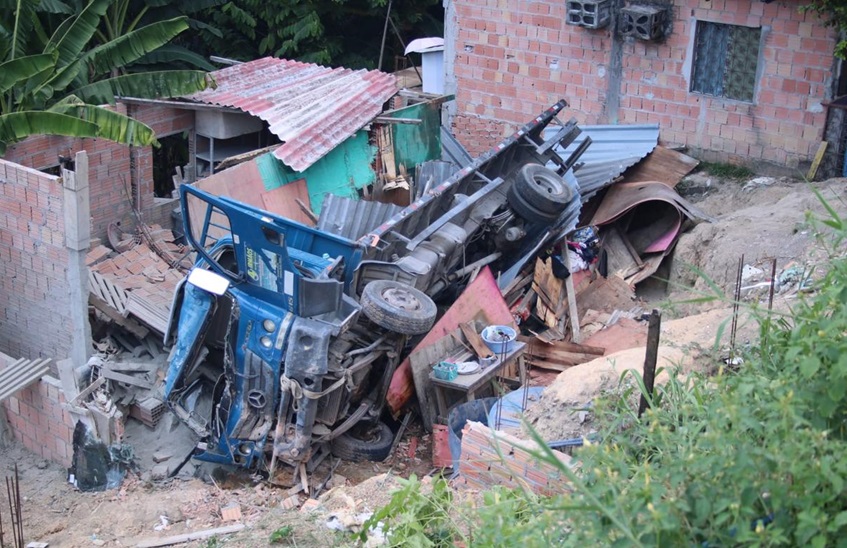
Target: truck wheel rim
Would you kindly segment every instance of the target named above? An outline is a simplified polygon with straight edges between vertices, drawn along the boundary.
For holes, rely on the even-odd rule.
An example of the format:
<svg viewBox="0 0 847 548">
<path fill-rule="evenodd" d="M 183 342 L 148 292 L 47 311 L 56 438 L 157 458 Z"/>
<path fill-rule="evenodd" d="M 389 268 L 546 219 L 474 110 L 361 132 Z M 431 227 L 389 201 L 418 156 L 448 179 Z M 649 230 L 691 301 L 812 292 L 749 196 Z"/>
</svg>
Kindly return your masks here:
<svg viewBox="0 0 847 548">
<path fill-rule="evenodd" d="M 421 303 L 414 295 L 402 288 L 388 288 L 382 292 L 382 297 L 386 303 L 393 307 L 407 311 L 416 311 L 421 309 Z"/>
</svg>

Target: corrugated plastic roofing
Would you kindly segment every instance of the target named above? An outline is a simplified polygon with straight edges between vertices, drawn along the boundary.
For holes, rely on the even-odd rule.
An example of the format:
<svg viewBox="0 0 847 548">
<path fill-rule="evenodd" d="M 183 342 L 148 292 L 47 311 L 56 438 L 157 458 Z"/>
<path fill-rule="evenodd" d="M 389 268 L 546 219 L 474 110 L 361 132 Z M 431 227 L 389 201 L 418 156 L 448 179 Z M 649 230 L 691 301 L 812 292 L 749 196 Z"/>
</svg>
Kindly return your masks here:
<svg viewBox="0 0 847 548">
<path fill-rule="evenodd" d="M 274 156 L 296 171 L 302 172 L 367 124 L 383 110 L 383 104 L 397 92 L 395 76 L 374 70 L 355 70 L 343 68 L 332 68 L 294 61 L 267 57 L 253 61 L 235 65 L 213 72 L 218 88 L 205 90 L 184 98 L 196 102 L 236 108 L 268 122 L 270 129 L 283 143 L 273 152 Z"/>
</svg>

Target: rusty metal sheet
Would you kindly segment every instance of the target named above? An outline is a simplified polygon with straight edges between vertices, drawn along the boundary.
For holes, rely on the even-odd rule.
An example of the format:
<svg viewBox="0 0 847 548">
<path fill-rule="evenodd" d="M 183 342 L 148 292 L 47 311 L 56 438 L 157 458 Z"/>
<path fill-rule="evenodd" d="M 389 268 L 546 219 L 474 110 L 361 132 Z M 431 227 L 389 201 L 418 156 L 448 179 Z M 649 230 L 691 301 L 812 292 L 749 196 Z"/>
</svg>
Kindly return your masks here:
<svg viewBox="0 0 847 548">
<path fill-rule="evenodd" d="M 283 144 L 274 150 L 274 156 L 296 171 L 302 172 L 368 123 L 383 110 L 383 105 L 398 91 L 395 76 L 374 70 L 354 70 L 343 68 L 332 68 L 301 62 L 267 57 L 235 65 L 213 72 L 218 88 L 201 91 L 184 98 L 193 101 L 213 105 L 236 108 L 253 115 L 267 122 L 272 133 L 279 137 Z"/>
<path fill-rule="evenodd" d="M 683 198 L 675 191 L 662 182 L 651 181 L 645 182 L 622 183 L 615 185 L 609 190 L 595 214 L 590 224 L 595 225 L 602 225 L 611 223 L 633 208 L 643 203 L 651 201 L 659 201 L 668 203 L 674 206 L 684 215 L 693 221 L 712 221 L 710 216 Z"/>
</svg>

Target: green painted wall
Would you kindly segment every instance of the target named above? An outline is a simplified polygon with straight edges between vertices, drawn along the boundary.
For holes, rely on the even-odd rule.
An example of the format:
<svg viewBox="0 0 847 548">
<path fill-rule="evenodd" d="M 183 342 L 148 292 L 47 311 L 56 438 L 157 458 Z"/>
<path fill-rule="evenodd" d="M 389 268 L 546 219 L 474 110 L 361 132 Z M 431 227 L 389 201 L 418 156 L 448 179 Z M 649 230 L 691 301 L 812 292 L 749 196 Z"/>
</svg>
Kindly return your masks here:
<svg viewBox="0 0 847 548">
<path fill-rule="evenodd" d="M 358 196 L 357 190 L 375 182 L 376 176 L 373 170 L 376 148 L 369 143 L 369 136 L 366 131 L 360 130 L 303 172 L 296 172 L 277 159 L 270 153 L 256 159 L 266 190 L 270 190 L 300 179 L 306 179 L 312 209 L 316 214 L 320 213 L 324 195 L 330 193 L 340 196 L 354 198 Z"/>
<path fill-rule="evenodd" d="M 375 182 L 376 176 L 373 167 L 378 149 L 371 144 L 368 132 L 360 130 L 303 172 L 296 172 L 269 153 L 255 160 L 266 190 L 271 190 L 302 178 L 306 180 L 312 210 L 319 215 L 325 194 L 330 193 L 345 197 L 356 198 L 360 189 Z M 441 119 L 439 106 L 431 104 L 418 104 L 393 112 L 390 117 L 421 119 L 421 124 L 393 124 L 396 167 L 403 165 L 409 175 L 414 176 L 415 166 L 423 162 L 442 158 L 440 136 Z"/>
<path fill-rule="evenodd" d="M 414 176 L 415 166 L 426 161 L 441 159 L 441 143 L 440 139 L 441 117 L 439 104 L 423 103 L 401 109 L 388 115 L 397 118 L 407 118 L 423 120 L 421 124 L 393 124 L 393 130 L 394 152 L 398 170 L 401 164 L 405 167 L 408 174 Z"/>
</svg>

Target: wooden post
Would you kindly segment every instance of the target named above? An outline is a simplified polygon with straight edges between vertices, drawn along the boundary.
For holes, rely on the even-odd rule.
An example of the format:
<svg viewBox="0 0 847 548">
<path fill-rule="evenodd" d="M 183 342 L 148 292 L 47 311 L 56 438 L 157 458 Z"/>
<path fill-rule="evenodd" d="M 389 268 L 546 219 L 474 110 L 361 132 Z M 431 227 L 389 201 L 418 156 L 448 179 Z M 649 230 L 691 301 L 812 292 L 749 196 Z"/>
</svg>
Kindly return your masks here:
<svg viewBox="0 0 847 548">
<path fill-rule="evenodd" d="M 648 326 L 647 343 L 645 360 L 643 372 L 643 380 L 647 393 L 652 398 L 654 392 L 655 376 L 658 354 L 661 324 L 661 312 L 654 308 L 649 318 Z M 640 417 L 647 408 L 648 404 L 646 397 L 642 394 L 639 405 L 638 416 Z"/>
<path fill-rule="evenodd" d="M 565 279 L 566 293 L 568 302 L 572 336 L 572 342 L 577 343 L 581 343 L 580 324 L 575 296 L 575 292 L 573 280 L 573 273 L 567 243 L 566 240 L 562 254 L 564 263 L 570 275 Z"/>
</svg>

